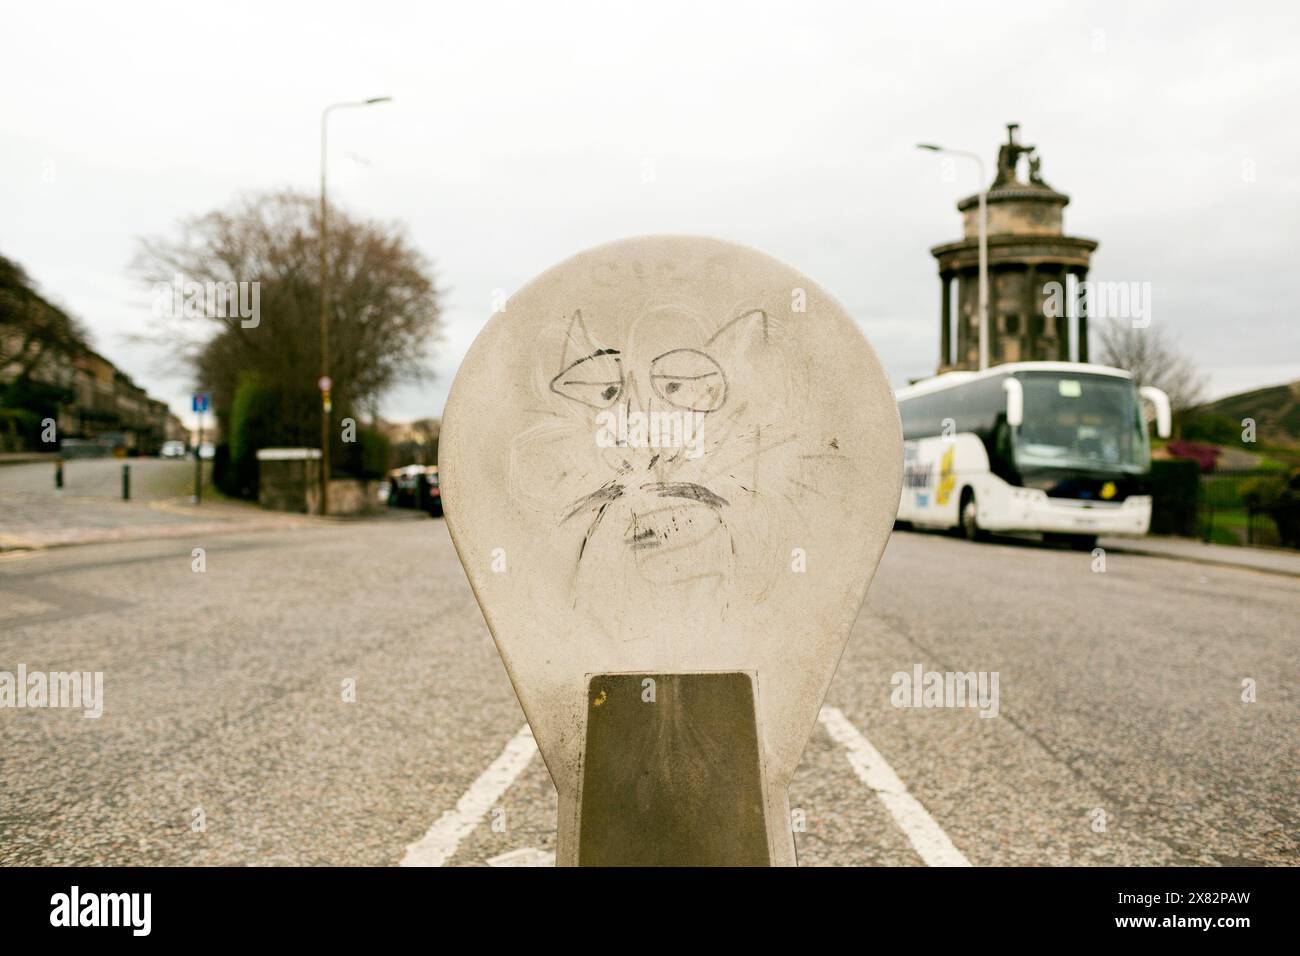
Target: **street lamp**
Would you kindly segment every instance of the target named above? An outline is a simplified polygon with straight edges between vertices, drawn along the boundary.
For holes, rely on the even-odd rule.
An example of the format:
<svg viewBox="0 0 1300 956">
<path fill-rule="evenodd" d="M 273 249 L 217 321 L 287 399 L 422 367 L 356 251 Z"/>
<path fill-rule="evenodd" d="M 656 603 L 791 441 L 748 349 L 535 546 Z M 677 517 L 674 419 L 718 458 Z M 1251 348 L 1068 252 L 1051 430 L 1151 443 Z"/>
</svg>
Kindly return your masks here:
<svg viewBox="0 0 1300 956">
<path fill-rule="evenodd" d="M 327 122 L 330 112 L 337 109 L 367 106 L 391 101 L 392 97 L 384 96 L 357 101 L 349 101 L 330 104 L 321 113 L 320 205 L 320 241 L 319 264 L 320 300 L 321 374 L 318 384 L 322 397 L 321 438 L 321 503 L 320 514 L 328 514 L 328 486 L 330 474 L 330 413 L 332 406 L 330 394 L 332 382 L 329 376 L 330 359 L 327 314 L 328 289 L 327 280 L 327 201 L 326 194 Z"/>
<path fill-rule="evenodd" d="M 979 207 L 978 213 L 979 277 L 978 299 L 979 345 L 979 369 L 983 372 L 988 366 L 988 268 L 987 245 L 987 189 L 984 165 L 980 156 L 973 152 L 948 149 L 932 144 L 917 144 L 917 148 L 928 151 L 957 156 L 973 160 L 977 165 L 980 186 L 978 195 Z"/>
</svg>

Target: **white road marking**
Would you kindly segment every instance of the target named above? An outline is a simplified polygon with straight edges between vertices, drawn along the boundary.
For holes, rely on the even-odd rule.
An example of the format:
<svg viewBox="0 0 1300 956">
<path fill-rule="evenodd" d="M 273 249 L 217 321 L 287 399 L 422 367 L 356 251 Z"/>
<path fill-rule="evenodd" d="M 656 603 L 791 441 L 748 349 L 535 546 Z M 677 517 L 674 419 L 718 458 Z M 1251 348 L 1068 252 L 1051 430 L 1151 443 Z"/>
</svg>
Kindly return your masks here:
<svg viewBox="0 0 1300 956">
<path fill-rule="evenodd" d="M 908 791 L 893 769 L 872 745 L 843 714 L 838 708 L 824 705 L 818 718 L 832 738 L 848 751 L 848 759 L 858 777 L 875 792 L 925 863 L 930 866 L 970 867 L 970 863 L 926 810 Z"/>
<path fill-rule="evenodd" d="M 858 777 L 876 793 L 923 861 L 930 866 L 972 866 L 920 803 L 911 795 L 890 765 L 837 707 L 824 706 L 818 718 L 833 739 L 846 749 L 848 760 Z M 465 837 L 471 833 L 538 752 L 530 727 L 526 723 L 505 746 L 501 754 L 474 782 L 452 810 L 446 810 L 421 839 L 407 847 L 401 866 L 442 866 L 452 857 Z M 554 866 L 554 854 L 526 847 L 488 859 L 487 864 L 498 867 L 531 866 Z"/>
<path fill-rule="evenodd" d="M 556 863 L 556 854 L 551 851 L 545 851 L 530 847 L 523 847 L 488 859 L 487 865 L 493 867 L 554 867 Z"/>
<path fill-rule="evenodd" d="M 483 817 L 526 767 L 538 750 L 529 725 L 525 724 L 507 744 L 501 754 L 474 782 L 458 802 L 455 809 L 445 811 L 420 840 L 408 846 L 400 865 L 437 867 L 443 865 L 456 851 L 461 841 L 473 831 Z"/>
</svg>

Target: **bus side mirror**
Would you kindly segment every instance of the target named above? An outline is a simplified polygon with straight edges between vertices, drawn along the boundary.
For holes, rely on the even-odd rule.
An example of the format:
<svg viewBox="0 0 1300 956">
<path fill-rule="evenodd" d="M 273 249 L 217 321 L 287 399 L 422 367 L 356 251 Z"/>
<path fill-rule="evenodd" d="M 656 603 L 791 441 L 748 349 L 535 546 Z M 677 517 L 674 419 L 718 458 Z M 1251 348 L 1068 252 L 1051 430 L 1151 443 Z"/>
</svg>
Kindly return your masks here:
<svg viewBox="0 0 1300 956">
<path fill-rule="evenodd" d="M 1156 428 L 1158 437 L 1167 438 L 1171 435 L 1172 427 L 1172 419 L 1170 401 L 1165 392 L 1153 386 L 1142 386 L 1139 391 L 1142 398 L 1152 404 L 1156 414 Z"/>
<path fill-rule="evenodd" d="M 1012 427 L 1019 427 L 1023 422 L 1023 388 L 1021 382 L 1017 379 L 1009 377 L 1003 380 L 1003 387 L 1007 394 L 1006 417 L 1008 425 Z"/>
</svg>

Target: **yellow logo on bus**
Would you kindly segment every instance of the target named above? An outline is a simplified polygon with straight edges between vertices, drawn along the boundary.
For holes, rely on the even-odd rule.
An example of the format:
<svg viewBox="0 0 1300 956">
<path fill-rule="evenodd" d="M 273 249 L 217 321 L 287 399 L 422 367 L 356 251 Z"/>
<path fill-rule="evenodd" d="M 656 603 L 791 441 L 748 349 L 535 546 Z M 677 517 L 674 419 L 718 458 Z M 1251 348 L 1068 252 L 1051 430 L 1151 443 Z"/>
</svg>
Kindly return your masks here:
<svg viewBox="0 0 1300 956">
<path fill-rule="evenodd" d="M 1117 488 L 1114 482 L 1108 481 L 1105 482 L 1100 490 L 1100 494 L 1101 498 L 1108 500 L 1114 497 L 1117 492 Z"/>
<path fill-rule="evenodd" d="M 953 459 L 956 445 L 951 445 L 943 455 L 940 462 L 939 477 L 936 490 L 936 503 L 940 505 L 946 504 L 949 500 L 955 484 L 955 479 L 953 475 Z"/>
</svg>

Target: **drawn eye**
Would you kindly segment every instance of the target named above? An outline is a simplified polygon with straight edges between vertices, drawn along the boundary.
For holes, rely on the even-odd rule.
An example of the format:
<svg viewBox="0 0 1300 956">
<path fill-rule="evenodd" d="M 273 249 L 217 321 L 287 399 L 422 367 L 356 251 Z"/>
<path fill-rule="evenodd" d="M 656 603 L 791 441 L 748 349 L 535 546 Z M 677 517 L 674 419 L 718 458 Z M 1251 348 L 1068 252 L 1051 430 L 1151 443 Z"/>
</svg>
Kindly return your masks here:
<svg viewBox="0 0 1300 956">
<path fill-rule="evenodd" d="M 720 407 L 725 399 L 726 391 L 725 375 L 717 362 L 705 353 L 692 349 L 678 349 L 664 354 L 652 362 L 650 372 L 651 383 L 659 397 L 678 408 L 701 412 L 710 412 Z"/>
<path fill-rule="evenodd" d="M 620 360 L 617 353 L 612 351 L 602 351 L 575 362 L 553 379 L 550 385 L 553 392 L 590 407 L 601 409 L 607 408 L 616 402 L 623 390 L 623 378 Z"/>
</svg>

